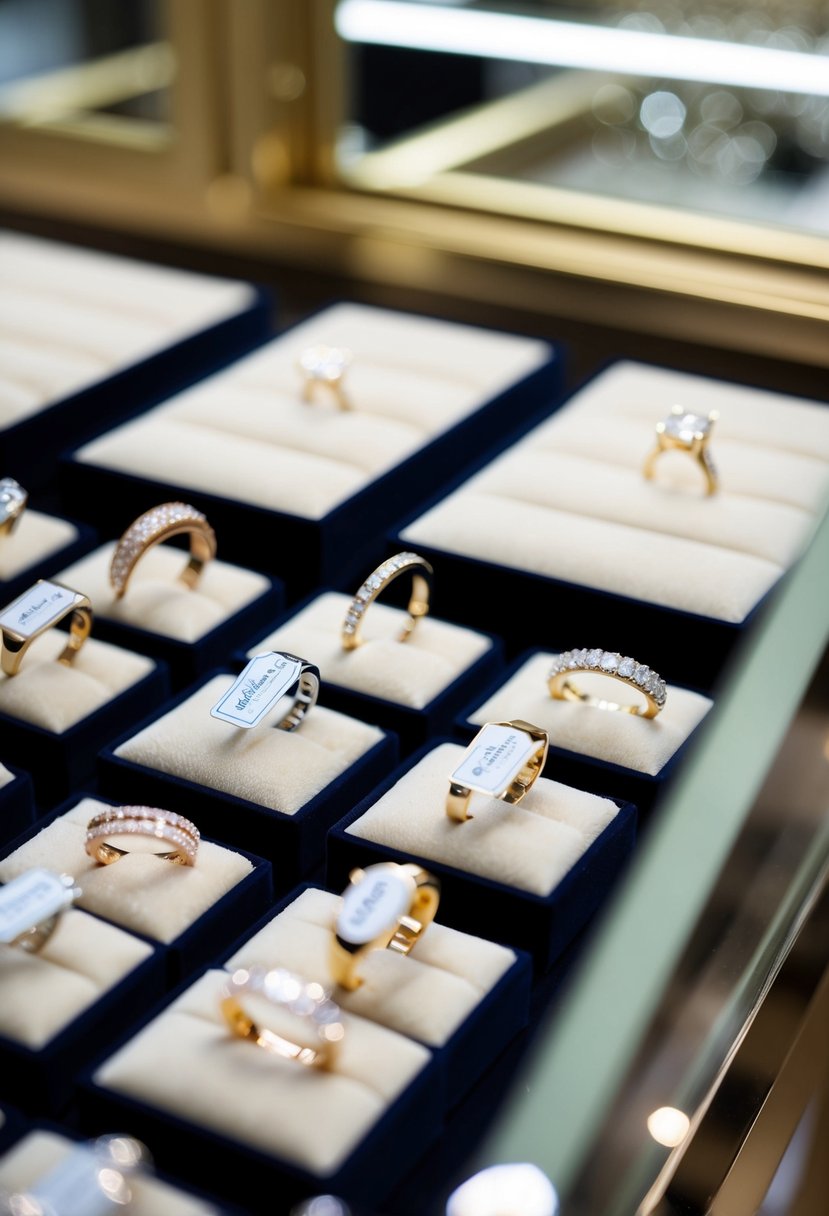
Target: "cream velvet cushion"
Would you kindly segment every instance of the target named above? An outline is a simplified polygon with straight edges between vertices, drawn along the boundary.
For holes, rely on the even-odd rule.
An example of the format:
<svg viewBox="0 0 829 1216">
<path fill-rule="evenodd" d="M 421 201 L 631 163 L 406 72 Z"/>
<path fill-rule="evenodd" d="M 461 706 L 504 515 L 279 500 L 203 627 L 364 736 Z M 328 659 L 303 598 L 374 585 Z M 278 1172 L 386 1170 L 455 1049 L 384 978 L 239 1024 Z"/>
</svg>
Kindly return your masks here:
<svg viewBox="0 0 829 1216">
<path fill-rule="evenodd" d="M 196 587 L 190 590 L 178 579 L 187 562 L 187 553 L 168 545 L 159 545 L 147 551 L 135 568 L 124 597 L 116 601 L 109 580 L 109 566 L 116 544 L 108 543 L 54 577 L 60 582 L 83 589 L 92 601 L 97 616 L 186 642 L 195 642 L 246 607 L 268 590 L 269 582 L 264 576 L 215 559 L 207 564 Z"/>
<path fill-rule="evenodd" d="M 33 1187 L 64 1160 L 75 1147 L 75 1142 L 56 1133 L 44 1131 L 34 1131 L 27 1135 L 10 1149 L 0 1160 L 0 1191 L 23 1192 Z M 218 1216 L 218 1209 L 177 1189 L 143 1170 L 129 1175 L 129 1188 L 131 1195 L 128 1211 L 131 1216 Z"/>
<path fill-rule="evenodd" d="M 391 848 L 404 855 L 416 856 L 541 896 L 548 896 L 618 813 L 614 802 L 541 777 L 517 806 L 475 794 L 471 819 L 461 824 L 451 821 L 444 810 L 450 775 L 466 750 L 460 745 L 444 743 L 430 751 L 356 821 L 347 828 L 347 833 Z"/>
<path fill-rule="evenodd" d="M 621 363 L 600 374 L 564 407 L 405 530 L 402 537 L 415 548 L 420 544 L 734 623 L 741 622 L 800 553 L 825 508 L 829 483 L 829 413 L 824 407 L 788 397 L 634 363 Z M 657 463 L 657 479 L 645 482 L 641 472 L 644 457 L 654 444 L 654 427 L 675 402 L 702 415 L 716 408 L 719 412 L 710 447 L 720 473 L 721 490 L 712 497 L 702 497 L 700 472 L 686 454 L 668 452 Z"/>
<path fill-rule="evenodd" d="M 115 753 L 125 759 L 292 815 L 346 771 L 384 736 L 381 730 L 317 705 L 306 717 L 299 728 L 291 732 L 275 729 L 266 722 L 251 730 L 233 727 L 210 716 L 210 709 L 231 684 L 232 676 L 216 676 L 180 704 L 119 746 Z"/>
<path fill-rule="evenodd" d="M 86 797 L 64 815 L 54 820 L 0 863 L 0 881 L 7 882 L 30 868 L 41 866 L 53 871 L 71 873 L 83 891 L 77 905 L 166 944 L 172 941 L 193 924 L 252 870 L 250 861 L 227 847 L 201 840 L 195 867 L 176 865 L 143 851 L 132 851 L 109 866 L 98 865 L 84 850 L 86 825 L 92 816 L 109 809 L 109 805 Z M 149 844 L 136 840 L 135 849 L 164 847 L 155 842 Z"/>
<path fill-rule="evenodd" d="M 316 1070 L 279 1057 L 233 1035 L 224 1022 L 219 1003 L 224 972 L 210 970 L 95 1072 L 97 1083 L 323 1176 L 336 1170 L 429 1061 L 428 1049 L 355 1014 L 344 1015 L 346 1032 L 334 1071 Z M 280 1010 L 272 1010 L 277 1027 Z"/>
<path fill-rule="evenodd" d="M 442 1046 L 516 961 L 513 950 L 433 922 L 426 930 L 410 954 L 404 957 L 387 949 L 371 951 L 360 964 L 361 987 L 352 993 L 338 988 L 333 995 L 342 1008 L 434 1047 Z M 329 968 L 329 948 L 341 901 L 337 895 L 310 887 L 238 950 L 227 967 L 284 966 L 322 984 L 326 989 L 336 985 Z"/>
<path fill-rule="evenodd" d="M 40 1049 L 73 1020 L 90 1008 L 108 991 L 151 955 L 153 949 L 146 943 L 117 927 L 71 907 L 63 913 L 53 933 L 37 953 L 30 954 L 16 947 L 0 945 L 0 1034 L 33 1049 Z"/>
<path fill-rule="evenodd" d="M 468 717 L 475 724 L 524 718 L 548 731 L 551 745 L 651 775 L 657 775 L 706 715 L 713 703 L 708 697 L 669 684 L 665 706 L 656 718 L 649 720 L 637 715 L 606 711 L 576 703 L 552 699 L 546 683 L 555 654 L 540 653 L 533 656 Z M 620 682 L 590 672 L 573 676 L 573 681 L 589 695 L 624 700 L 626 691 Z M 630 701 L 642 701 L 631 692 Z"/>
<path fill-rule="evenodd" d="M 354 304 L 339 304 L 323 311 L 223 371 L 80 449 L 79 460 L 180 486 L 183 490 L 208 492 L 261 507 L 317 520 L 518 380 L 541 367 L 549 358 L 549 347 L 537 341 Z M 345 384 L 354 409 L 339 411 L 320 389 L 312 404 L 303 403 L 297 361 L 305 348 L 317 344 L 348 347 L 354 354 Z"/>
<path fill-rule="evenodd" d="M 0 232 L 0 368 L 0 428 L 10 426 L 71 395 L 253 304 L 254 294 L 249 286 L 63 245 L 15 233 Z"/>
<path fill-rule="evenodd" d="M 53 555 L 77 541 L 79 533 L 76 527 L 67 521 L 53 517 L 27 507 L 11 535 L 0 537 L 0 581 L 9 581 L 28 569 L 38 566 Z"/>
<path fill-rule="evenodd" d="M 0 676 L 0 712 L 57 734 L 61 734 L 110 702 L 146 677 L 156 666 L 152 660 L 90 637 L 76 655 L 71 665 L 60 664 L 57 659 L 66 643 L 66 633 L 57 629 L 51 629 L 33 642 L 24 657 L 18 674 L 14 677 Z"/>
<path fill-rule="evenodd" d="M 492 646 L 489 639 L 480 633 L 427 616 L 420 620 L 405 644 L 396 640 L 409 616 L 404 610 L 377 602 L 367 611 L 362 628 L 363 645 L 348 653 L 342 649 L 339 633 L 352 597 L 328 591 L 316 598 L 248 652 L 249 656 L 271 649 L 313 656 L 324 680 L 343 687 L 420 710 L 444 691 Z"/>
</svg>

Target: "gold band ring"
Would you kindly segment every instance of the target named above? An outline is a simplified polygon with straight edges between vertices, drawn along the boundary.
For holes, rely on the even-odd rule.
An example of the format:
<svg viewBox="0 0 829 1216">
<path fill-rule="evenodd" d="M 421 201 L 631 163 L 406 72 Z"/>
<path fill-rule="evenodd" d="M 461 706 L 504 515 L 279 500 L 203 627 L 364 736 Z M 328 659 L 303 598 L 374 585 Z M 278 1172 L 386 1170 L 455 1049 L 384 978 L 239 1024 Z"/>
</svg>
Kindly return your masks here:
<svg viewBox="0 0 829 1216">
<path fill-rule="evenodd" d="M 405 573 L 412 573 L 412 590 L 408 605 L 408 618 L 398 639 L 402 643 L 409 638 L 419 619 L 428 614 L 430 605 L 431 587 L 434 572 L 432 566 L 423 558 L 413 552 L 401 552 L 382 563 L 360 587 L 348 608 L 341 631 L 342 648 L 348 651 L 353 650 L 362 645 L 361 628 L 363 619 L 369 607 L 396 578 Z"/>
<path fill-rule="evenodd" d="M 360 962 L 373 950 L 388 949 L 403 955 L 408 955 L 435 917 L 440 898 L 440 881 L 421 867 L 412 863 L 400 864 L 389 862 L 351 870 L 349 886 L 344 893 L 331 944 L 330 963 L 332 973 L 338 984 L 348 990 L 356 990 L 364 982 L 358 973 Z"/>
<path fill-rule="evenodd" d="M 718 477 L 715 465 L 709 451 L 708 446 L 714 425 L 719 416 L 717 411 L 711 411 L 706 417 L 692 413 L 677 405 L 673 407 L 668 417 L 656 425 L 656 445 L 646 456 L 643 467 L 643 476 L 650 480 L 654 478 L 657 460 L 666 451 L 679 451 L 688 454 L 699 466 L 704 476 L 706 495 L 713 495 L 718 489 Z"/>
<path fill-rule="evenodd" d="M 15 480 L 9 477 L 5 477 L 0 480 L 0 537 L 12 534 L 17 526 L 26 508 L 28 497 L 27 491 Z"/>
<path fill-rule="evenodd" d="M 110 566 L 110 581 L 117 600 L 124 596 L 133 571 L 138 562 L 150 548 L 179 535 L 188 535 L 190 545 L 190 557 L 178 580 L 191 589 L 196 586 L 205 566 L 216 554 L 216 537 L 204 514 L 187 504 L 176 501 L 154 507 L 137 518 L 122 535 L 114 551 Z"/>
<path fill-rule="evenodd" d="M 549 743 L 548 732 L 522 719 L 504 722 L 487 723 L 480 730 L 450 777 L 449 792 L 446 799 L 446 813 L 454 822 L 463 822 L 470 818 L 469 807 L 474 792 L 512 804 L 520 802 L 538 778 L 545 764 Z"/>
<path fill-rule="evenodd" d="M 0 888 L 0 942 L 20 949 L 27 953 L 37 953 L 53 934 L 62 914 L 81 894 L 72 877 L 66 874 L 58 875 L 43 868 L 35 868 L 17 876 Z"/>
<path fill-rule="evenodd" d="M 666 684 L 658 674 L 629 656 L 597 649 L 585 650 L 564 651 L 553 663 L 548 680 L 549 693 L 554 699 L 574 701 L 600 709 L 621 712 L 649 719 L 654 718 L 665 705 L 667 693 Z M 614 679 L 639 693 L 643 701 L 632 703 L 611 701 L 583 690 L 572 680 L 572 676 L 588 672 Z"/>
<path fill-rule="evenodd" d="M 132 850 L 112 845 L 111 838 L 134 836 L 165 842 L 173 848 L 151 855 L 178 865 L 195 866 L 200 837 L 199 831 L 191 821 L 182 816 L 164 809 L 142 806 L 111 807 L 92 817 L 88 822 L 85 840 L 86 853 L 102 865 L 113 864 Z"/>
<path fill-rule="evenodd" d="M 237 1037 L 252 1041 L 264 1050 L 308 1067 L 331 1069 L 345 1032 L 339 1008 L 320 984 L 306 981 L 296 974 L 281 968 L 268 970 L 262 966 L 235 970 L 224 982 L 221 994 L 221 1009 L 228 1026 Z M 296 1042 L 258 1024 L 244 1009 L 240 998 L 246 995 L 263 997 L 273 1005 L 286 1010 L 312 1028 L 313 1041 L 309 1043 Z"/>
<path fill-rule="evenodd" d="M 303 350 L 298 362 L 299 369 L 303 377 L 302 400 L 307 403 L 313 402 L 314 390 L 318 387 L 328 390 L 341 410 L 351 410 L 352 405 L 344 390 L 343 383 L 346 371 L 352 360 L 351 352 L 346 348 L 318 345 Z"/>
<path fill-rule="evenodd" d="M 70 666 L 91 632 L 93 615 L 90 602 L 87 596 L 61 584 L 41 579 L 0 613 L 0 636 L 3 651 L 0 655 L 0 669 L 8 678 L 17 675 L 26 651 L 35 639 L 66 618 L 70 617 L 70 628 L 67 642 L 57 661 Z"/>
</svg>

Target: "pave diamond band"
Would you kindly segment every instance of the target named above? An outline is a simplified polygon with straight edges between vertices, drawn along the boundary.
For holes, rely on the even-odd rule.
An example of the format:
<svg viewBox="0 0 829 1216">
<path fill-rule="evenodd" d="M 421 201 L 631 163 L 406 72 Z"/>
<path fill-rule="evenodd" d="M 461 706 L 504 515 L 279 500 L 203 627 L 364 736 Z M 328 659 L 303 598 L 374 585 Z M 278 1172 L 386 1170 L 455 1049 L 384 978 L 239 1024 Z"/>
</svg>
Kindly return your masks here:
<svg viewBox="0 0 829 1216">
<path fill-rule="evenodd" d="M 705 480 L 705 494 L 710 495 L 716 493 L 719 485 L 717 471 L 708 447 L 714 425 L 719 416 L 717 411 L 712 411 L 705 417 L 686 410 L 681 405 L 674 405 L 668 417 L 656 424 L 656 443 L 645 459 L 642 472 L 644 477 L 651 481 L 654 477 L 658 458 L 666 451 L 678 451 L 686 453 L 699 465 Z"/>
<path fill-rule="evenodd" d="M 341 410 L 351 410 L 352 405 L 343 388 L 343 382 L 346 371 L 352 360 L 352 353 L 346 348 L 322 345 L 306 348 L 299 357 L 298 365 L 303 378 L 302 400 L 307 403 L 312 403 L 315 389 L 321 387 L 330 393 Z"/>
<path fill-rule="evenodd" d="M 111 844 L 111 837 L 134 836 L 160 841 L 171 847 L 152 855 L 185 867 L 195 865 L 200 838 L 200 832 L 188 818 L 164 809 L 142 806 L 111 807 L 92 817 L 87 826 L 85 845 L 86 853 L 102 865 L 112 864 L 131 851 Z"/>
<path fill-rule="evenodd" d="M 601 709 L 621 712 L 653 719 L 665 705 L 667 694 L 666 684 L 656 672 L 632 657 L 598 649 L 565 651 L 555 659 L 550 671 L 548 683 L 550 694 L 554 699 L 576 701 Z M 584 690 L 570 677 L 589 672 L 612 678 L 641 694 L 642 700 L 630 703 L 607 700 Z"/>
<path fill-rule="evenodd" d="M 341 631 L 342 649 L 353 650 L 362 645 L 361 628 L 363 619 L 369 607 L 396 578 L 405 573 L 412 573 L 412 590 L 407 609 L 408 618 L 397 640 L 402 643 L 409 638 L 419 619 L 429 613 L 433 569 L 425 559 L 412 552 L 401 552 L 385 561 L 369 576 L 358 590 L 348 608 Z"/>
<path fill-rule="evenodd" d="M 10 535 L 16 528 L 26 508 L 28 497 L 27 491 L 15 480 L 10 477 L 2 477 L 0 481 L 0 536 Z"/>
<path fill-rule="evenodd" d="M 114 551 L 110 567 L 110 581 L 117 599 L 123 598 L 135 566 L 148 549 L 178 535 L 188 535 L 190 544 L 190 558 L 178 579 L 190 589 L 196 586 L 206 564 L 216 555 L 216 537 L 204 514 L 188 504 L 180 502 L 169 502 L 155 507 L 139 516 L 122 535 Z"/>
<path fill-rule="evenodd" d="M 331 1069 L 345 1032 L 339 1008 L 322 985 L 314 981 L 309 982 L 298 975 L 283 968 L 267 969 L 261 966 L 236 969 L 224 982 L 220 997 L 222 1013 L 229 1027 L 237 1037 L 252 1041 L 264 1050 L 307 1067 Z M 263 997 L 273 1005 L 286 1011 L 311 1029 L 312 1043 L 297 1042 L 257 1023 L 243 1008 L 241 1000 L 244 996 Z"/>
</svg>

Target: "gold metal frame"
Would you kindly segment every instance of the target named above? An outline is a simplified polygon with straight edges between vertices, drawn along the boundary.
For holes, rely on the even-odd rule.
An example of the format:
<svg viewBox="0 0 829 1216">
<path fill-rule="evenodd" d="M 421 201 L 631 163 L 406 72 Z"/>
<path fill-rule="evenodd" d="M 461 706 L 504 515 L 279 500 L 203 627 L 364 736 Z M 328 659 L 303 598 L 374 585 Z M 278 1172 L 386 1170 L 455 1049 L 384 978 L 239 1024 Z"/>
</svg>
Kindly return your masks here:
<svg viewBox="0 0 829 1216">
<path fill-rule="evenodd" d="M 98 129 L 96 140 L 65 129 L 0 127 L 0 208 L 132 232 L 316 270 L 364 284 L 366 291 L 405 292 L 470 307 L 552 317 L 823 366 L 829 364 L 825 325 L 829 319 L 829 241 L 816 237 L 470 173 L 465 167 L 471 152 L 480 157 L 504 148 L 504 137 L 493 140 L 492 106 L 442 124 L 338 173 L 334 151 L 343 115 L 346 57 L 332 25 L 335 0 L 246 0 L 244 7 L 227 0 L 166 0 L 168 30 L 176 61 L 172 133 L 151 145 L 112 143 L 113 129 Z M 530 91 L 495 105 L 508 139 L 531 140 L 539 134 L 537 93 Z M 566 124 L 568 100 L 546 84 L 554 119 Z M 419 162 L 418 180 L 401 164 Z"/>
</svg>

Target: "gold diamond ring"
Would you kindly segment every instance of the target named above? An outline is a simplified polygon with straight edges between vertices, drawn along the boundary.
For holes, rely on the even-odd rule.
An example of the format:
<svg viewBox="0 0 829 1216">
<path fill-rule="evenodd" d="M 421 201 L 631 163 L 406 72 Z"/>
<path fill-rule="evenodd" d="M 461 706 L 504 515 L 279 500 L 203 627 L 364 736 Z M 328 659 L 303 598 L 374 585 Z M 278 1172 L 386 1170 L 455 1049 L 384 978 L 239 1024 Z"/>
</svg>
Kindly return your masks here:
<svg viewBox="0 0 829 1216">
<path fill-rule="evenodd" d="M 706 496 L 714 494 L 718 488 L 718 478 L 716 469 L 708 448 L 713 427 L 719 416 L 717 411 L 711 411 L 707 417 L 688 412 L 682 406 L 674 405 L 668 417 L 656 424 L 656 445 L 646 456 L 643 467 L 643 476 L 650 480 L 654 478 L 656 462 L 663 453 L 669 451 L 679 451 L 688 454 L 699 466 L 704 476 Z"/>
<path fill-rule="evenodd" d="M 117 600 L 124 596 L 134 568 L 148 549 L 177 535 L 188 535 L 190 544 L 190 557 L 178 579 L 190 589 L 196 586 L 205 566 L 216 554 L 216 537 L 204 514 L 188 504 L 180 502 L 170 502 L 155 507 L 138 517 L 122 535 L 114 551 L 110 567 L 110 581 Z"/>
</svg>

